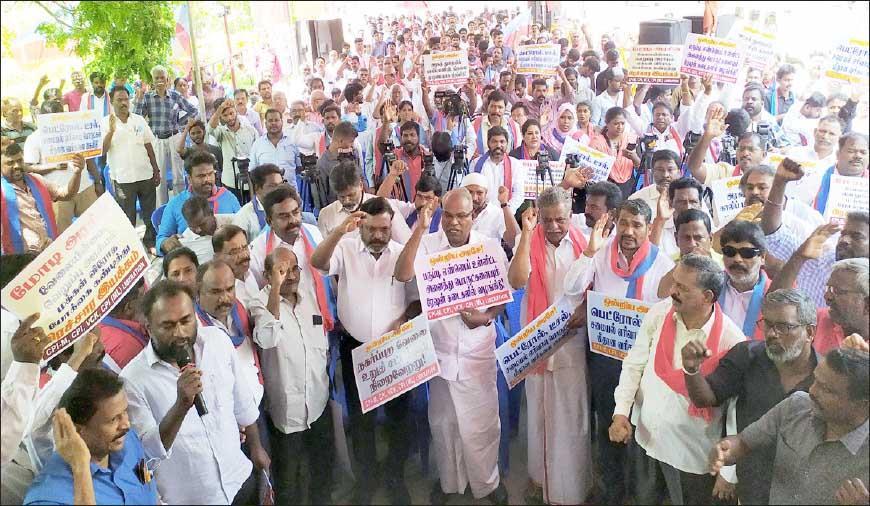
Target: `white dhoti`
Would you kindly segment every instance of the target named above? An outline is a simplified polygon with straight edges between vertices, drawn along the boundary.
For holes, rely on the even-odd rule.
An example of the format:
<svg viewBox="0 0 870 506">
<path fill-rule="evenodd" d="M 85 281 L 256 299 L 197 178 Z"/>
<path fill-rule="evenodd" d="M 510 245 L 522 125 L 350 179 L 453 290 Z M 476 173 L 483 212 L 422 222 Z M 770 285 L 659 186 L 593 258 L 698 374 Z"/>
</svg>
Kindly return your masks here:
<svg viewBox="0 0 870 506">
<path fill-rule="evenodd" d="M 586 332 L 579 332 L 576 336 L 562 346 L 549 360 L 547 372 L 526 376 L 525 384 L 527 403 L 528 452 L 528 469 L 530 477 L 537 486 L 543 486 L 543 500 L 549 504 L 580 504 L 586 499 L 591 483 L 591 445 L 588 376 L 583 341 Z"/>
<path fill-rule="evenodd" d="M 429 420 L 436 460 L 443 492 L 450 494 L 463 493 L 469 483 L 475 498 L 482 498 L 496 489 L 499 484 L 498 457 L 500 430 L 496 376 L 494 369 L 492 373 L 461 381 L 449 381 L 439 376 L 430 380 Z"/>
<path fill-rule="evenodd" d="M 176 149 L 180 140 L 180 136 L 185 134 L 182 131 L 172 136 L 165 139 L 157 139 L 155 135 L 155 143 L 153 147 L 157 164 L 160 170 L 160 183 L 157 188 L 157 199 L 156 203 L 158 207 L 167 203 L 170 197 L 169 190 L 173 191 L 172 197 L 182 192 L 186 187 L 184 179 L 183 167 L 183 163 Z M 172 174 L 172 186 L 170 187 L 167 182 L 168 174 Z"/>
</svg>

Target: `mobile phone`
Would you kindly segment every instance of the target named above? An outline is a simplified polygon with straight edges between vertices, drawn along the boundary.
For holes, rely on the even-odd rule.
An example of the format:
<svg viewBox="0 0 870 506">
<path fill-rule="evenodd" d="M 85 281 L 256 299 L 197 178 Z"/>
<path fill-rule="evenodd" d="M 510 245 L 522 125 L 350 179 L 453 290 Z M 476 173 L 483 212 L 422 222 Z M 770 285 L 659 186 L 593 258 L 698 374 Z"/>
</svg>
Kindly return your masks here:
<svg viewBox="0 0 870 506">
<path fill-rule="evenodd" d="M 636 148 L 636 143 L 628 143 L 627 147 L 625 148 L 631 151 L 634 151 Z"/>
</svg>

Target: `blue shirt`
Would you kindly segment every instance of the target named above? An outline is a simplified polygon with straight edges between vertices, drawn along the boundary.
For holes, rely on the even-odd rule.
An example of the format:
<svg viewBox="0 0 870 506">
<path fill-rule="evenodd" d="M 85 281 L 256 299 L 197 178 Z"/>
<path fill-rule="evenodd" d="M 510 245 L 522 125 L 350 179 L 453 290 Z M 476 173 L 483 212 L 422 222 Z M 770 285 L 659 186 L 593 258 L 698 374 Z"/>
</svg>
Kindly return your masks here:
<svg viewBox="0 0 870 506">
<path fill-rule="evenodd" d="M 296 187 L 296 160 L 299 152 L 297 146 L 291 143 L 290 138 L 284 134 L 275 146 L 268 138 L 266 133 L 256 139 L 252 146 L 250 154 L 250 170 L 267 163 L 271 163 L 276 165 L 282 169 L 284 179 L 292 186 Z"/>
<path fill-rule="evenodd" d="M 156 241 L 156 248 L 160 256 L 164 256 L 160 248 L 164 240 L 176 234 L 180 234 L 187 229 L 187 225 L 182 213 L 183 204 L 192 196 L 190 190 L 186 190 L 171 199 L 166 205 L 161 219 Z M 226 190 L 217 198 L 217 210 L 215 214 L 232 214 L 238 212 L 241 207 L 236 197 L 230 191 Z"/>
<path fill-rule="evenodd" d="M 144 95 L 141 101 L 135 103 L 135 113 L 144 116 L 148 116 L 149 124 L 155 136 L 172 133 L 179 130 L 178 121 L 179 113 L 183 111 L 193 116 L 197 115 L 199 110 L 173 89 L 167 89 L 165 98 L 161 98 L 155 91 L 149 92 Z"/>
<path fill-rule="evenodd" d="M 156 484 L 154 480 L 147 484 L 142 483 L 136 473 L 136 467 L 145 456 L 143 447 L 135 431 L 131 428 L 125 437 L 123 449 L 109 455 L 109 468 L 105 469 L 92 462 L 90 465 L 96 504 L 127 504 L 156 505 L 158 498 Z M 33 481 L 24 499 L 24 504 L 74 504 L 73 478 L 71 468 L 58 453 L 54 452 L 48 460 L 40 473 Z"/>
</svg>

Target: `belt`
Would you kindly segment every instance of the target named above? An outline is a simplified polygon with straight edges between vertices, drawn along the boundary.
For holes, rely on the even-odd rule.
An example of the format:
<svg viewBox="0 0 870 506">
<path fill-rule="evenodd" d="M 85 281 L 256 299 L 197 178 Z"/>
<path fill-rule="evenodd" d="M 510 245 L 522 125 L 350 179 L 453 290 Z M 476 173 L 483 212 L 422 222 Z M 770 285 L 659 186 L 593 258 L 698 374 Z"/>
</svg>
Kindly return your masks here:
<svg viewBox="0 0 870 506">
<path fill-rule="evenodd" d="M 163 140 L 171 137 L 178 133 L 178 130 L 175 130 L 171 132 L 160 133 L 156 133 L 155 136 L 159 139 Z"/>
</svg>

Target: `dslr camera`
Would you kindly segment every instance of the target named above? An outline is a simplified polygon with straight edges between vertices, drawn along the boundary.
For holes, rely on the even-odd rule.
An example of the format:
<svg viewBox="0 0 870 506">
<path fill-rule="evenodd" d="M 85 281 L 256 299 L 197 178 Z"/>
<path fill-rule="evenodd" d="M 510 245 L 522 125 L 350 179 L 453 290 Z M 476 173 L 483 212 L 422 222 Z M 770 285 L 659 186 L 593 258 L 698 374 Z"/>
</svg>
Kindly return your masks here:
<svg viewBox="0 0 870 506">
<path fill-rule="evenodd" d="M 432 154 L 423 154 L 423 175 L 434 176 L 434 158 Z"/>
<path fill-rule="evenodd" d="M 565 155 L 565 160 L 566 168 L 576 168 L 580 167 L 580 155 L 576 153 L 573 153 Z"/>
</svg>

